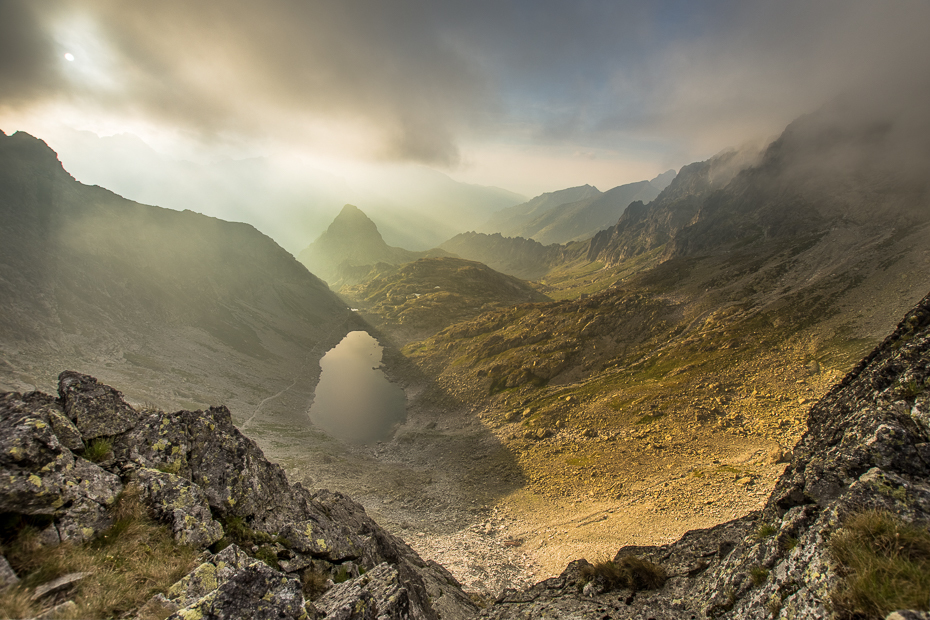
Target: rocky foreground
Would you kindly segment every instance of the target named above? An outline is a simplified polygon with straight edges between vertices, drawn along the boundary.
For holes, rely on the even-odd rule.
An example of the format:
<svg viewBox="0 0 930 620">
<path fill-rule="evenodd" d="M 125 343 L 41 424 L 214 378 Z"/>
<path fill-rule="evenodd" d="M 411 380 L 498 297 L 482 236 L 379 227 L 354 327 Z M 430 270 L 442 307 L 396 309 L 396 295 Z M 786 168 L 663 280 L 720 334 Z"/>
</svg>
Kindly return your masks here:
<svg viewBox="0 0 930 620">
<path fill-rule="evenodd" d="M 504 591 L 495 603 L 479 611 L 446 570 L 422 560 L 405 544 L 376 525 L 355 502 L 337 493 L 313 492 L 289 483 L 280 467 L 268 462 L 254 443 L 236 430 L 224 406 L 196 412 L 137 411 L 122 400 L 120 393 L 88 376 L 70 372 L 61 373 L 58 399 L 39 393 L 0 396 L 0 512 L 47 524 L 41 534 L 44 545 L 91 540 L 112 524 L 107 509 L 128 485 L 135 485 L 155 516 L 172 527 L 176 541 L 205 549 L 223 537 L 223 526 L 236 520 L 268 538 L 264 544 L 203 553 L 203 563 L 174 587 L 149 603 L 175 618 L 463 618 L 478 615 L 489 618 L 815 618 L 854 615 L 837 597 L 850 570 L 840 565 L 830 545 L 858 514 L 880 514 L 926 533 L 930 519 L 930 295 L 908 313 L 891 336 L 811 409 L 807 430 L 763 510 L 706 530 L 692 531 L 673 544 L 656 547 L 624 547 L 616 553 L 614 566 L 644 565 L 663 579 L 613 580 L 583 560 L 574 561 L 561 575 L 522 591 Z M 309 602 L 297 576 L 308 569 L 349 578 Z M 99 438 L 107 438 L 111 452 L 95 464 L 82 457 Z"/>
<path fill-rule="evenodd" d="M 259 618 L 373 617 L 453 618 L 470 616 L 477 610 L 452 576 L 439 565 L 425 563 L 406 545 L 373 522 L 361 506 L 341 494 L 324 491 L 312 493 L 298 484 L 290 484 L 281 468 L 267 461 L 258 446 L 235 428 L 225 406 L 194 412 L 138 411 L 125 402 L 119 392 L 85 375 L 66 371 L 60 375 L 58 400 L 41 393 L 0 395 L 0 512 L 24 517 L 26 523 L 47 523 L 38 538 L 47 546 L 90 541 L 114 525 L 108 510 L 128 485 L 136 485 L 153 514 L 172 528 L 176 542 L 205 550 L 224 537 L 223 523 L 233 523 L 263 543 L 244 550 L 233 544 L 214 555 L 206 551 L 203 564 L 174 587 L 148 604 L 176 618 Z M 324 578 L 349 577 L 312 603 L 305 600 L 299 576 L 310 568 Z M 104 437 L 110 452 L 96 463 L 84 458 Z"/>
</svg>

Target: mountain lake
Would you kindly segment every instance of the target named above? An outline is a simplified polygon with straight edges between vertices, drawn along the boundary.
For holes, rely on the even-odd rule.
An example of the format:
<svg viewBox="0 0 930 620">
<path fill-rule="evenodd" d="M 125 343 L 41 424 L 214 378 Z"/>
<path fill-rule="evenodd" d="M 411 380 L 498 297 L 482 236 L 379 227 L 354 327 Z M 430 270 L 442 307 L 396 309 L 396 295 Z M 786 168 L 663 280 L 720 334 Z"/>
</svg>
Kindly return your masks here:
<svg viewBox="0 0 930 620">
<path fill-rule="evenodd" d="M 349 443 L 372 443 L 390 438 L 396 425 L 405 419 L 406 396 L 402 388 L 389 381 L 380 368 L 382 356 L 382 347 L 375 338 L 363 331 L 352 331 L 342 341 L 324 355 L 320 362 L 322 371 L 309 413 L 312 423 L 331 436 Z"/>
</svg>

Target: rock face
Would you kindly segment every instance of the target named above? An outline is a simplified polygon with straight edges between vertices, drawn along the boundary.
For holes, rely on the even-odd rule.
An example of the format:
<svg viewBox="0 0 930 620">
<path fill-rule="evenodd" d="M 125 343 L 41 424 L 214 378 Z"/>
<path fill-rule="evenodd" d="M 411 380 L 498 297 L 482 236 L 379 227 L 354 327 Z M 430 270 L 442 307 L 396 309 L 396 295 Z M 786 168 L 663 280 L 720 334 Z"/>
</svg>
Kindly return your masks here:
<svg viewBox="0 0 930 620">
<path fill-rule="evenodd" d="M 266 460 L 260 449 L 234 427 L 226 407 L 168 413 L 152 409 L 138 411 L 125 402 L 119 392 L 86 375 L 64 371 L 59 378 L 59 399 L 38 393 L 0 395 L 0 511 L 49 524 L 41 539 L 48 544 L 89 540 L 112 524 L 107 509 L 127 486 L 134 484 L 154 517 L 169 525 L 179 543 L 204 549 L 224 536 L 224 527 L 246 531 L 260 562 L 233 544 L 215 555 L 164 595 L 150 601 L 150 606 L 183 617 L 237 618 L 242 617 L 275 617 L 304 618 L 314 608 L 305 601 L 298 576 L 305 568 L 328 576 L 342 572 L 356 576 L 339 600 L 354 596 L 377 602 L 378 618 L 450 618 L 471 616 L 475 608 L 447 572 L 422 561 L 411 549 L 375 524 L 358 504 L 341 494 L 322 491 L 315 493 L 288 482 L 282 469 Z"/>
<path fill-rule="evenodd" d="M 808 430 L 794 451 L 793 458 L 762 511 L 711 529 L 688 532 L 680 541 L 659 547 L 626 547 L 619 550 L 614 562 L 632 554 L 662 566 L 669 579 L 661 589 L 646 591 L 604 591 L 594 582 L 585 586 L 584 561 L 571 564 L 559 578 L 547 580 L 523 592 L 506 591 L 494 605 L 481 613 L 486 618 L 563 617 L 620 618 L 831 618 L 830 596 L 842 579 L 828 550 L 828 542 L 849 516 L 872 508 L 895 514 L 903 521 L 927 528 L 930 524 L 930 295 L 913 309 L 886 340 L 822 400 L 811 409 Z"/>
</svg>

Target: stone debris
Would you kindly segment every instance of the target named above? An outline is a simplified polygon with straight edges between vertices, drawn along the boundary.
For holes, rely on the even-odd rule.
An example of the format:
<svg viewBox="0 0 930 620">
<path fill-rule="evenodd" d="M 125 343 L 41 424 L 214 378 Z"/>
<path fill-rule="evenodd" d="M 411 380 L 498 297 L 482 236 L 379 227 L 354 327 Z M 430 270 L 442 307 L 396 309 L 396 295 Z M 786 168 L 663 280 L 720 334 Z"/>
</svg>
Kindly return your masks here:
<svg viewBox="0 0 930 620">
<path fill-rule="evenodd" d="M 527 589 L 508 591 L 479 615 L 485 618 L 572 617 L 581 618 L 754 619 L 831 617 L 829 593 L 841 582 L 826 543 L 848 515 L 870 508 L 899 515 L 904 522 L 930 524 L 930 426 L 926 417 L 930 404 L 926 391 L 930 386 L 930 295 L 906 316 L 895 332 L 811 410 L 807 431 L 793 452 L 790 464 L 761 510 L 709 529 L 693 530 L 674 543 L 660 546 L 626 546 L 617 552 L 614 563 L 633 555 L 662 567 L 669 578 L 661 589 L 635 592 L 586 588 L 583 560 L 571 564 L 559 577 L 546 580 Z M 904 609 L 888 618 L 922 618 Z"/>
<path fill-rule="evenodd" d="M 81 572 L 76 572 L 64 575 L 49 582 L 37 586 L 31 596 L 31 600 L 37 600 L 43 597 L 60 592 L 70 587 L 77 582 L 87 577 L 89 573 Z"/>
<path fill-rule="evenodd" d="M 19 582 L 19 578 L 14 571 L 5 557 L 0 554 L 0 589 L 15 585 Z"/>
</svg>

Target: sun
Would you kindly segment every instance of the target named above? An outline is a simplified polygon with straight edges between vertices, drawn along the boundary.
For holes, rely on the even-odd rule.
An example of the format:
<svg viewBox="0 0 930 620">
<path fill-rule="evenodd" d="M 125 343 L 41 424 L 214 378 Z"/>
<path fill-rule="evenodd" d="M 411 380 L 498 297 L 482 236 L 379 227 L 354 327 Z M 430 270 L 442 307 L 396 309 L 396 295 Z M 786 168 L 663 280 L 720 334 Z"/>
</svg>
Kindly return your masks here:
<svg viewBox="0 0 930 620">
<path fill-rule="evenodd" d="M 70 61 L 68 62 L 73 62 L 75 59 L 74 55 L 67 51 L 64 55 L 65 60 Z"/>
</svg>

